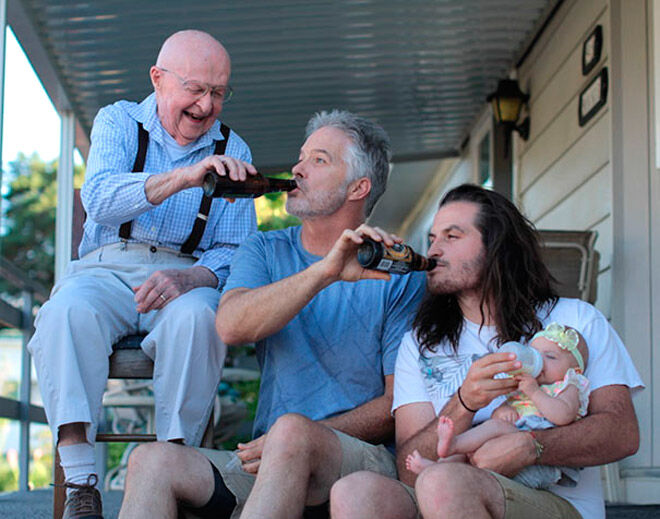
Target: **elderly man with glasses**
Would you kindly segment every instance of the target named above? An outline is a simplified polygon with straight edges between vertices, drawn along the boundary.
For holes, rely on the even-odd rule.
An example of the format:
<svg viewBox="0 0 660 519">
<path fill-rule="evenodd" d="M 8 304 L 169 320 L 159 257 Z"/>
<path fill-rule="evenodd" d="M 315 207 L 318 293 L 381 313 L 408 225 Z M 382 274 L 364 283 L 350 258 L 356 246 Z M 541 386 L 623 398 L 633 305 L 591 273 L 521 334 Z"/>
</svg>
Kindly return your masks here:
<svg viewBox="0 0 660 519">
<path fill-rule="evenodd" d="M 230 58 L 223 46 L 207 33 L 189 30 L 176 33 L 166 40 L 149 75 L 155 91 L 139 104 L 122 100 L 100 110 L 94 123 L 82 199 L 87 215 L 79 260 L 73 262 L 39 313 L 29 349 L 34 356 L 42 397 L 64 469 L 67 491 L 65 518 L 102 518 L 93 449 L 108 371 L 108 357 L 113 343 L 126 334 L 147 334 L 140 346 L 153 361 L 157 439 L 199 446 L 220 377 L 227 349 L 215 331 L 215 312 L 235 248 L 257 227 L 252 200 L 229 201 L 203 197 L 201 186 L 206 172 L 212 170 L 238 181 L 255 172 L 247 143 L 217 119 L 229 96 Z"/>
</svg>

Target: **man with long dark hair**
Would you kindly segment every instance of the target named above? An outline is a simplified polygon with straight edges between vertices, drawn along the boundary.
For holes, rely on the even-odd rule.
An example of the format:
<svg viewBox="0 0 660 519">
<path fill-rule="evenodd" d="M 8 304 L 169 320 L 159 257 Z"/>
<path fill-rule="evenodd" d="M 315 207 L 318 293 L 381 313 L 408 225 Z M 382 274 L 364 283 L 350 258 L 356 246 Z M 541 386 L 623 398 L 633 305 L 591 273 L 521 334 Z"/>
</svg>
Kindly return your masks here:
<svg viewBox="0 0 660 519">
<path fill-rule="evenodd" d="M 442 200 L 431 230 L 429 254 L 438 264 L 427 276 L 428 294 L 417 315 L 411 332 L 404 336 L 397 359 L 393 407 L 396 423 L 398 472 L 402 482 L 414 488 L 369 472 L 354 473 L 333 486 L 331 506 L 334 519 L 366 517 L 391 518 L 415 518 L 419 510 L 426 519 L 441 517 L 605 517 L 598 465 L 612 462 L 637 452 L 639 432 L 630 392 L 644 386 L 621 341 L 604 316 L 592 306 L 580 300 L 559 298 L 552 287 L 553 279 L 541 259 L 537 236 L 531 223 L 505 197 L 474 185 L 462 185 L 449 192 Z M 533 432 L 516 432 L 491 440 L 469 456 L 470 463 L 434 463 L 417 477 L 405 467 L 405 458 L 416 449 L 426 458 L 437 459 L 437 415 L 449 417 L 457 434 L 486 419 L 519 382 L 513 378 L 496 378 L 497 374 L 520 368 L 514 354 L 497 352 L 500 345 L 509 340 L 527 342 L 548 323 L 556 321 L 576 329 L 584 336 L 589 348 L 589 365 L 585 373 L 591 384 L 589 415 L 567 426 Z M 576 487 L 571 488 L 553 485 L 546 491 L 530 489 L 506 477 L 535 464 L 584 467 Z"/>
</svg>

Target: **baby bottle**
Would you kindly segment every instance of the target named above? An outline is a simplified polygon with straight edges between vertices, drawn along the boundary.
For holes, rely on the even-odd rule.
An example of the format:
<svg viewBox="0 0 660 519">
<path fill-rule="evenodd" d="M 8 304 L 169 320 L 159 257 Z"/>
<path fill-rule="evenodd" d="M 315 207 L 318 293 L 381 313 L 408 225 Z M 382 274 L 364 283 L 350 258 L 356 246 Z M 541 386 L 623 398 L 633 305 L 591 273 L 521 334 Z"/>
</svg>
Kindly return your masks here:
<svg viewBox="0 0 660 519">
<path fill-rule="evenodd" d="M 510 375 L 514 375 L 522 373 L 527 373 L 536 378 L 540 373 L 543 367 L 543 360 L 540 353 L 535 349 L 529 346 L 525 346 L 518 342 L 514 341 L 504 343 L 499 349 L 499 352 L 503 352 L 514 353 L 522 365 L 520 369 L 509 372 Z"/>
</svg>

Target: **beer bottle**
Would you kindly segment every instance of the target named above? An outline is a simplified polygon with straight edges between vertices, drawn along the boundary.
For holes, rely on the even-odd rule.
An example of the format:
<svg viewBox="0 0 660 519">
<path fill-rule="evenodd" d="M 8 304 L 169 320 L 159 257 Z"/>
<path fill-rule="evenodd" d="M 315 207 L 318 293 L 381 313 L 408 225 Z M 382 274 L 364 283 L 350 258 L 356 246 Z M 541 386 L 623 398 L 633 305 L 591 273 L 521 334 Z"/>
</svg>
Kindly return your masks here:
<svg viewBox="0 0 660 519">
<path fill-rule="evenodd" d="M 360 245 L 357 254 L 357 258 L 358 262 L 362 267 L 397 274 L 406 274 L 412 271 L 419 271 L 432 270 L 436 265 L 436 260 L 428 258 L 418 254 L 408 245 L 395 243 L 392 247 L 388 247 L 382 242 L 375 241 L 369 238 L 364 238 L 364 243 Z"/>
<path fill-rule="evenodd" d="M 246 198 L 255 198 L 271 192 L 291 191 L 297 187 L 295 180 L 266 177 L 260 174 L 252 175 L 248 175 L 245 181 L 236 181 L 229 178 L 229 176 L 220 176 L 214 171 L 210 171 L 204 176 L 203 188 L 204 194 L 211 197 Z"/>
</svg>

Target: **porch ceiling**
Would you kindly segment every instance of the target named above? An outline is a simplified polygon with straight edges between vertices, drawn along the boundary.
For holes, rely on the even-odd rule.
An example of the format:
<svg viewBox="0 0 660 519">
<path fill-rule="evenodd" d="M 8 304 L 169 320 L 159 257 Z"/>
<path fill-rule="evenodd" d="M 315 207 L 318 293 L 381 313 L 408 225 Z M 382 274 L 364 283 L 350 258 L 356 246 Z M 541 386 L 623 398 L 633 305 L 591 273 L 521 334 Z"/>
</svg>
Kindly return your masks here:
<svg viewBox="0 0 660 519">
<path fill-rule="evenodd" d="M 519 59 L 558 0 L 337 0 L 331 1 L 309 0 L 174 1 L 166 0 L 8 0 L 8 19 L 58 109 L 72 108 L 79 121 L 78 145 L 85 151 L 85 140 L 98 108 L 121 98 L 139 100 L 150 92 L 148 69 L 154 62 L 161 42 L 171 33 L 182 28 L 197 28 L 210 32 L 223 42 L 232 56 L 235 97 L 225 106 L 222 118 L 245 138 L 252 148 L 255 164 L 263 171 L 287 169 L 296 158 L 307 119 L 314 111 L 342 107 L 380 121 L 392 138 L 395 163 L 455 156 L 489 93 Z"/>
</svg>

